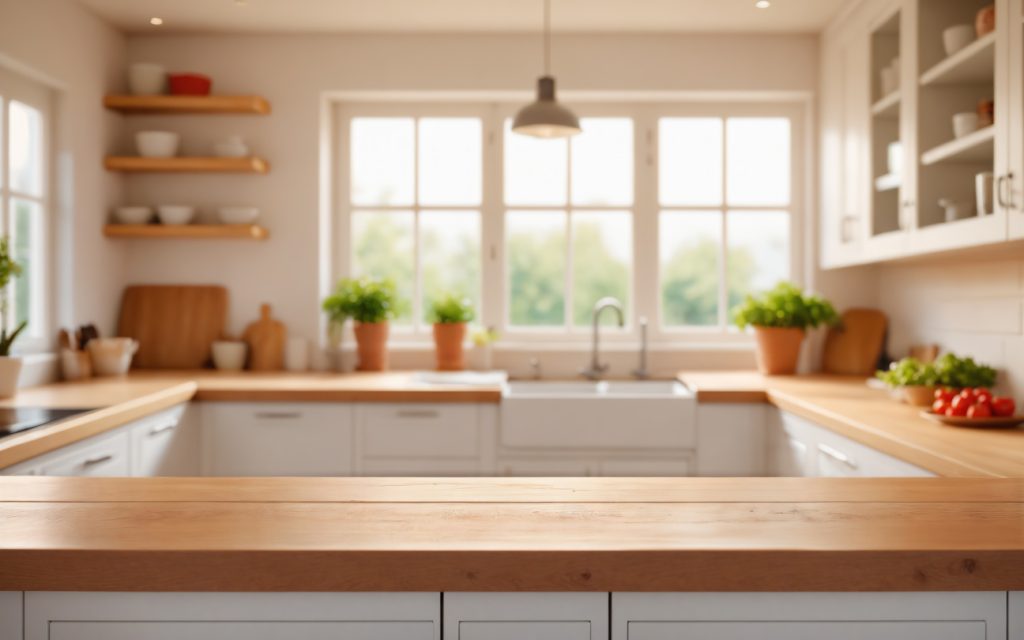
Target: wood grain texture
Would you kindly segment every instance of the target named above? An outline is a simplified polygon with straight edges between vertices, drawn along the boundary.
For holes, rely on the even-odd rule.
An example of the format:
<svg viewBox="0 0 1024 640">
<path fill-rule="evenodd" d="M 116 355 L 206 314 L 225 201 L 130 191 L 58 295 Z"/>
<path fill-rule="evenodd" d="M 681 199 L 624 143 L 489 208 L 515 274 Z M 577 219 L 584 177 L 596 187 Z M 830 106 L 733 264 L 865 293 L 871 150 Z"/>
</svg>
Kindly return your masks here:
<svg viewBox="0 0 1024 640">
<path fill-rule="evenodd" d="M 139 349 L 133 361 L 133 367 L 143 369 L 198 369 L 210 360 L 212 343 L 220 338 L 225 330 L 228 304 L 226 288 L 219 286 L 172 285 L 136 285 L 127 287 L 124 291 L 118 325 L 118 335 L 131 337 L 139 341 Z"/>
<path fill-rule="evenodd" d="M 132 156 L 108 156 L 105 160 L 105 168 L 110 171 L 152 173 L 247 173 L 264 174 L 269 172 L 270 168 L 269 162 L 262 158 L 256 157 L 231 158 L 215 157 L 183 157 L 159 158 Z"/>
<path fill-rule="evenodd" d="M 51 502 L 0 502 L 0 590 L 28 590 L 433 591 L 546 590 L 647 591 L 936 590 L 1014 590 L 1024 588 L 1024 503 L 959 500 L 979 489 L 976 480 L 919 480 L 949 495 L 946 501 L 877 502 L 866 499 L 821 502 L 797 498 L 748 500 L 740 487 L 733 497 L 740 500 L 643 502 L 652 494 L 673 496 L 690 479 L 659 479 L 625 493 L 612 491 L 599 501 L 561 501 L 557 492 L 523 501 L 522 488 L 475 479 L 493 498 L 483 502 L 453 501 L 450 488 L 419 486 L 420 498 L 412 501 L 222 501 L 210 502 L 146 500 Z M 857 487 L 862 481 L 827 482 L 805 478 L 798 482 L 818 495 Z M 250 479 L 234 479 L 217 487 L 232 496 L 251 495 Z M 110 493 L 112 486 L 62 479 L 77 495 L 90 485 Z M 997 490 L 1022 491 L 1024 480 L 991 480 Z M 593 483 L 592 497 L 602 497 L 602 484 L 579 478 L 569 483 L 579 489 Z M 364 488 L 416 481 L 361 478 Z M 0 478 L 0 492 L 7 494 L 6 484 L 25 485 L 35 479 Z M 59 495 L 61 482 L 41 478 Z M 151 481 L 120 480 L 124 487 Z"/>
<path fill-rule="evenodd" d="M 263 227 L 257 225 L 201 224 L 173 225 L 149 224 L 109 224 L 104 226 L 104 236 L 114 238 L 173 239 L 238 239 L 261 240 L 269 238 L 269 232 Z"/>
<path fill-rule="evenodd" d="M 877 368 L 877 363 L 883 347 L 888 324 L 887 318 L 883 312 L 873 309 L 860 309 L 856 308 L 843 311 L 840 325 L 829 329 L 826 336 L 823 355 L 822 370 L 826 374 L 871 376 Z"/>
<path fill-rule="evenodd" d="M 271 112 L 270 103 L 263 97 L 251 95 L 228 96 L 222 95 L 198 96 L 170 95 L 107 95 L 104 99 L 104 107 L 129 114 L 250 114 L 265 115 Z"/>
<path fill-rule="evenodd" d="M 286 329 L 284 324 L 272 317 L 270 304 L 262 304 L 260 310 L 260 316 L 256 321 L 248 325 L 241 338 L 249 345 L 249 368 L 254 371 L 280 371 L 284 369 L 284 356 L 286 336 Z"/>
</svg>

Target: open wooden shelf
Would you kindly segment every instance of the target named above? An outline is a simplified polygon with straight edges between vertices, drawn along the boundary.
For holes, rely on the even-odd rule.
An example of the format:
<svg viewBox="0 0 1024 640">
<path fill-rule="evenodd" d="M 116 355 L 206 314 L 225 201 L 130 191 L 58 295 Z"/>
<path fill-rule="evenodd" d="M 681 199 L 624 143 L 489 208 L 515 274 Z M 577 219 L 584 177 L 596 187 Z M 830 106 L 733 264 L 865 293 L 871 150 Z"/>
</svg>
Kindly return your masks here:
<svg viewBox="0 0 1024 640">
<path fill-rule="evenodd" d="M 871 107 L 871 111 L 874 116 L 889 118 L 894 118 L 898 116 L 901 97 L 901 93 L 897 90 L 882 98 L 875 102 Z"/>
<path fill-rule="evenodd" d="M 104 104 L 106 108 L 129 114 L 250 114 L 265 115 L 271 112 L 270 102 L 259 96 L 225 96 L 129 95 L 109 95 L 104 98 Z"/>
<path fill-rule="evenodd" d="M 991 162 L 994 154 L 993 146 L 995 127 L 989 126 L 970 134 L 935 147 L 922 154 L 920 162 L 924 165 L 931 165 L 943 162 Z"/>
<path fill-rule="evenodd" d="M 105 160 L 105 166 L 107 170 L 124 172 L 215 173 L 247 173 L 264 174 L 268 172 L 270 167 L 267 161 L 259 157 L 224 158 L 218 157 L 186 157 L 156 158 L 132 156 L 108 156 Z"/>
<path fill-rule="evenodd" d="M 258 225 L 194 224 L 177 225 L 147 224 L 132 225 L 126 224 L 109 224 L 104 227 L 104 235 L 113 238 L 177 238 L 238 239 L 262 240 L 269 237 L 269 231 L 265 228 Z"/>
<path fill-rule="evenodd" d="M 920 80 L 920 85 L 976 84 L 992 82 L 994 77 L 995 61 L 995 51 L 996 33 L 990 33 L 940 62 L 922 74 Z"/>
</svg>

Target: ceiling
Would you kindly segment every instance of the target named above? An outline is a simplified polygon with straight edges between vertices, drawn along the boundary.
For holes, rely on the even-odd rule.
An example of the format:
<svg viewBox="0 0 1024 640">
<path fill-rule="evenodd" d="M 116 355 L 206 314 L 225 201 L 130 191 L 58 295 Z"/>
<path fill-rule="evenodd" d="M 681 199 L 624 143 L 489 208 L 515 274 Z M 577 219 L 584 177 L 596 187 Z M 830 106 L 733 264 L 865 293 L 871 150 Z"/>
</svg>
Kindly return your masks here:
<svg viewBox="0 0 1024 640">
<path fill-rule="evenodd" d="M 543 0 L 78 0 L 103 18 L 130 33 L 197 32 L 292 32 L 358 33 L 363 32 L 443 33 L 448 32 L 528 32 L 540 29 Z M 850 0 L 771 0 L 771 8 L 757 9 L 753 0 L 552 0 L 552 29 L 564 32 L 729 32 L 806 33 L 819 31 Z M 150 26 L 149 21 L 152 16 L 163 18 L 163 26 Z"/>
</svg>

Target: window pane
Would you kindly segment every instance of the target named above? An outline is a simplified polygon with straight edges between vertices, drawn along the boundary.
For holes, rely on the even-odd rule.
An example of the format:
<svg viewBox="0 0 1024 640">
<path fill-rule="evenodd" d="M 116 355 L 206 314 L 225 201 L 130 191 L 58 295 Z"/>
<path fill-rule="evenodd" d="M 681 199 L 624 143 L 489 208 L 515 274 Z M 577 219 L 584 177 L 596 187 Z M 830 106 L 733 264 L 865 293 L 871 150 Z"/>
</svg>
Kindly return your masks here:
<svg viewBox="0 0 1024 640">
<path fill-rule="evenodd" d="M 587 326 L 591 325 L 593 305 L 602 297 L 611 296 L 622 302 L 625 316 L 629 317 L 629 301 L 632 246 L 632 220 L 629 212 L 574 212 L 572 216 L 573 266 L 573 313 L 575 326 Z M 607 313 L 602 316 L 602 324 L 617 325 L 617 320 L 613 314 Z"/>
<path fill-rule="evenodd" d="M 480 277 L 481 272 L 480 243 L 480 216 L 478 212 L 446 212 L 421 212 L 419 225 L 420 241 L 423 322 L 430 324 L 429 313 L 432 301 L 445 294 L 451 293 L 468 298 L 479 316 L 480 308 Z"/>
<path fill-rule="evenodd" d="M 723 181 L 722 176 L 722 120 L 718 118 L 661 118 L 659 122 L 659 193 L 661 205 L 700 206 L 722 204 Z"/>
<path fill-rule="evenodd" d="M 506 237 L 509 322 L 515 326 L 565 326 L 565 305 L 564 284 L 566 261 L 565 213 L 558 211 L 515 211 L 507 213 L 506 226 Z"/>
<path fill-rule="evenodd" d="M 356 205 L 373 206 L 387 205 L 392 206 L 409 205 L 413 203 L 414 186 L 414 121 L 409 118 L 354 118 L 351 123 L 351 202 Z"/>
<path fill-rule="evenodd" d="M 572 189 L 572 203 L 576 205 L 600 205 L 607 206 L 630 205 L 633 201 L 634 164 L 633 123 L 630 118 L 586 118 L 581 121 L 583 132 L 571 139 Z"/>
<path fill-rule="evenodd" d="M 505 200 L 506 204 L 536 206 L 565 204 L 567 200 L 568 180 L 568 142 L 564 139 L 539 139 L 513 133 L 511 129 L 511 120 L 506 120 L 505 135 L 504 166 Z"/>
<path fill-rule="evenodd" d="M 42 268 L 43 249 L 42 210 L 40 203 L 18 199 L 12 199 L 11 250 L 13 258 L 22 268 L 21 275 L 12 278 L 11 305 L 10 313 L 13 320 L 9 328 L 11 329 L 24 320 L 29 324 L 22 336 L 41 337 L 45 329 L 43 301 L 44 284 Z"/>
<path fill-rule="evenodd" d="M 785 118 L 729 118 L 727 127 L 728 202 L 733 205 L 787 205 L 790 199 L 790 121 Z"/>
<path fill-rule="evenodd" d="M 782 280 L 790 278 L 789 214 L 784 211 L 747 211 L 741 212 L 729 211 L 727 215 L 729 309 L 740 304 L 747 294 L 766 291 Z"/>
<path fill-rule="evenodd" d="M 429 205 L 477 205 L 481 203 L 482 179 L 482 125 L 478 118 L 424 118 L 419 121 L 419 203 Z"/>
<path fill-rule="evenodd" d="M 414 220 L 412 211 L 388 212 L 354 212 L 352 216 L 352 272 L 354 276 L 368 276 L 393 280 L 397 288 L 399 313 L 396 322 L 400 324 L 410 324 L 412 316 L 411 303 L 413 298 L 415 265 L 414 238 Z"/>
<path fill-rule="evenodd" d="M 662 212 L 660 216 L 659 251 L 661 274 L 661 303 L 662 323 L 667 326 L 714 326 L 718 324 L 719 290 L 722 235 L 720 213 L 716 211 L 689 212 Z"/>
<path fill-rule="evenodd" d="M 9 124 L 8 138 L 9 142 L 10 184 L 12 190 L 39 197 L 43 196 L 43 159 L 42 114 L 36 109 L 17 101 L 10 101 L 8 110 Z"/>
</svg>

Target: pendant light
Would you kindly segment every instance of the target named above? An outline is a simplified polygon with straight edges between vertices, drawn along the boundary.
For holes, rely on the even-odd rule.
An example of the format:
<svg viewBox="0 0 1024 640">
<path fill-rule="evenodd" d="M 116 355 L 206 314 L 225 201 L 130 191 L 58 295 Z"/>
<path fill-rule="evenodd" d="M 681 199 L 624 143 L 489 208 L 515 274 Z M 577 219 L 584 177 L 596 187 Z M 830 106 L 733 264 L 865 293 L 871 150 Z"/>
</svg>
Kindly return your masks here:
<svg viewBox="0 0 1024 640">
<path fill-rule="evenodd" d="M 539 138 L 566 138 L 582 132 L 577 115 L 556 101 L 555 80 L 550 74 L 550 0 L 544 0 L 544 75 L 537 80 L 537 100 L 524 107 L 517 113 L 512 126 L 512 132 Z"/>
</svg>

